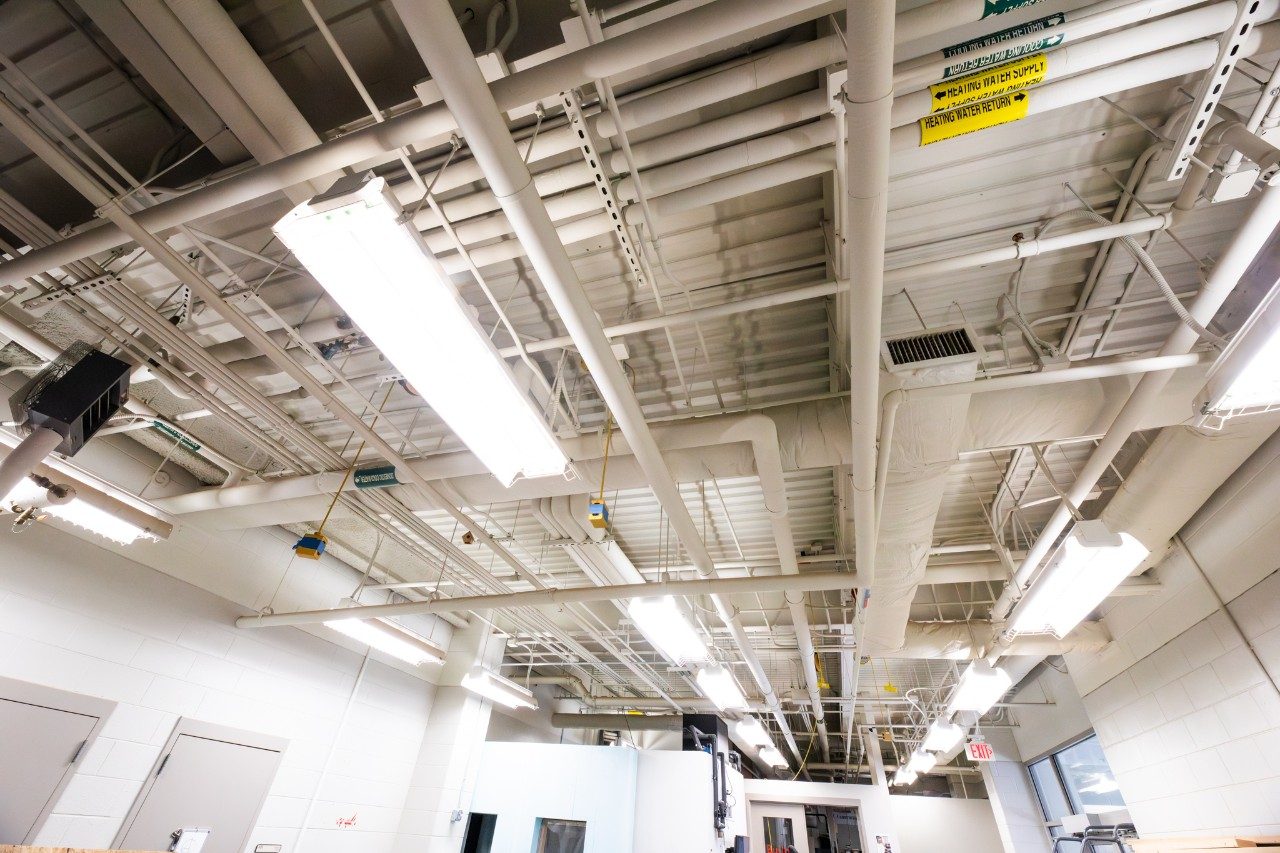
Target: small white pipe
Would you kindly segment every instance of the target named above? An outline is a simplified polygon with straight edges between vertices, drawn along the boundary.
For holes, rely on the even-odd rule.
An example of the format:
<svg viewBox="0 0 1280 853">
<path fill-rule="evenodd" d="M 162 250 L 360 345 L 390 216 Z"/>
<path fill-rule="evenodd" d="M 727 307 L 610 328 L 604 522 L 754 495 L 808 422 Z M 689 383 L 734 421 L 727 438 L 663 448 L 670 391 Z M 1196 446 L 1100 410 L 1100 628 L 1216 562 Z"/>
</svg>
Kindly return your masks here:
<svg viewBox="0 0 1280 853">
<path fill-rule="evenodd" d="M 671 595 L 689 596 L 708 595 L 730 595 L 760 592 L 809 592 L 849 588 L 857 582 L 849 572 L 813 572 L 793 575 L 763 575 L 748 577 L 657 581 L 622 585 L 540 589 L 524 592 L 445 598 L 421 601 L 285 613 L 240 616 L 235 623 L 241 627 L 261 627 L 312 624 L 339 619 L 370 619 L 422 614 L 481 612 L 521 608 L 556 609 L 568 604 L 619 601 L 645 597 Z"/>
</svg>

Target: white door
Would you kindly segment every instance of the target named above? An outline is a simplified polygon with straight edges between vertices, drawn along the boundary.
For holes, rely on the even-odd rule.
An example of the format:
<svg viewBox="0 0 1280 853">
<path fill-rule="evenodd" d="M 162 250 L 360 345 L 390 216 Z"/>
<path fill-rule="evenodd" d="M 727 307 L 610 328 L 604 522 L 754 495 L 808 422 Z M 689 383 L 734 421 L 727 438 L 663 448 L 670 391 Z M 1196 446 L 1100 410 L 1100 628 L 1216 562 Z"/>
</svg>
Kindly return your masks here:
<svg viewBox="0 0 1280 853">
<path fill-rule="evenodd" d="M 70 772 L 76 758 L 99 722 L 99 717 L 62 710 L 0 697 L 0 844 L 19 845 L 29 843 L 44 815 Z"/>
<path fill-rule="evenodd" d="M 167 850 L 175 831 L 185 828 L 199 828 L 212 830 L 201 853 L 241 853 L 272 782 L 281 757 L 281 751 L 187 733 L 180 730 L 161 758 L 151 779 L 143 789 L 113 847 L 130 850 Z"/>
</svg>

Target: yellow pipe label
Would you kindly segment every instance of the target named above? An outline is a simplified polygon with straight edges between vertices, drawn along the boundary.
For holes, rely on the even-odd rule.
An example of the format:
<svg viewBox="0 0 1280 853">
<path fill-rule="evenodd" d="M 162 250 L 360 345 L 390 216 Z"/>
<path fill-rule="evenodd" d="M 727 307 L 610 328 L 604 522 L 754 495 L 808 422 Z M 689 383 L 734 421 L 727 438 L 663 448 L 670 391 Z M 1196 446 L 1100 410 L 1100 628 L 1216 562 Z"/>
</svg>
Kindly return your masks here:
<svg viewBox="0 0 1280 853">
<path fill-rule="evenodd" d="M 932 112 L 939 112 L 952 109 L 958 106 L 1004 94 L 1038 84 L 1044 80 L 1047 68 L 1047 61 L 1044 53 L 1038 53 L 978 72 L 939 83 L 930 86 Z"/>
<path fill-rule="evenodd" d="M 1018 120 L 1027 116 L 1031 97 L 1028 93 L 1020 91 L 1012 94 L 1007 94 L 922 117 L 919 122 L 922 146 Z"/>
</svg>

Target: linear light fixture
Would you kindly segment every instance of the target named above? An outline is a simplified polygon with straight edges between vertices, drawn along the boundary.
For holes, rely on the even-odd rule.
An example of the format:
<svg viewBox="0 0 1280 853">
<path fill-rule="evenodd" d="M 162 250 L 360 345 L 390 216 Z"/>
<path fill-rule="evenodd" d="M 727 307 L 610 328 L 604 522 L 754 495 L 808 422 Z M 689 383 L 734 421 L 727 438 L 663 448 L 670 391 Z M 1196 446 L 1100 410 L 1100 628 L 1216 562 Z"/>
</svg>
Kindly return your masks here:
<svg viewBox="0 0 1280 853">
<path fill-rule="evenodd" d="M 1052 633 L 1061 638 L 1068 634 L 1147 558 L 1150 551 L 1130 534 L 1113 532 L 1101 519 L 1077 522 L 1010 616 L 1010 629 L 1017 633 Z"/>
<path fill-rule="evenodd" d="M 418 666 L 428 662 L 442 663 L 446 656 L 446 649 L 388 620 L 377 618 L 366 619 L 346 618 L 324 621 L 325 625 L 358 641 L 412 665 Z M 353 599 L 342 599 L 342 607 L 361 607 Z"/>
<path fill-rule="evenodd" d="M 1278 236 L 1274 234 L 1240 283 L 1239 289 L 1248 290 L 1255 285 L 1269 287 L 1264 297 L 1209 370 L 1206 385 L 1198 401 L 1201 413 L 1223 419 L 1253 411 L 1263 411 L 1280 404 L 1280 284 L 1276 280 L 1277 271 L 1275 257 Z"/>
<path fill-rule="evenodd" d="M 568 460 L 530 398 L 521 388 L 481 325 L 382 179 L 357 176 L 338 181 L 330 190 L 296 207 L 275 225 L 274 232 L 353 321 L 368 336 L 447 425 L 505 486 L 520 476 L 531 478 L 564 474 Z"/>
<path fill-rule="evenodd" d="M 674 597 L 667 595 L 657 597 L 633 599 L 628 606 L 628 613 L 646 639 L 674 663 L 683 664 L 708 660 L 710 656 L 707 647 Z"/>
<path fill-rule="evenodd" d="M 761 761 L 772 767 L 781 769 L 789 767 L 789 763 L 778 748 L 775 746 L 770 745 L 764 747 L 759 750 L 758 755 Z"/>
<path fill-rule="evenodd" d="M 720 664 L 712 664 L 698 669 L 695 678 L 696 683 L 710 701 L 721 711 L 748 711 L 747 701 L 730 668 Z"/>
<path fill-rule="evenodd" d="M 513 709 L 526 708 L 535 709 L 539 706 L 532 692 L 510 680 L 496 674 L 478 664 L 462 677 L 461 684 L 464 688 L 480 696 Z"/>
<path fill-rule="evenodd" d="M 949 700 L 947 707 L 947 714 L 963 711 L 985 714 L 1012 686 L 1012 680 L 1006 671 L 983 660 L 974 660 L 963 672 Z"/>
<path fill-rule="evenodd" d="M 907 765 L 907 770 L 914 775 L 929 773 L 937 765 L 937 757 L 934 753 L 926 751 L 923 749 L 917 749 L 912 753 Z"/>
<path fill-rule="evenodd" d="M 772 739 L 759 719 L 753 716 L 748 716 L 736 723 L 735 732 L 742 741 L 750 745 L 760 747 L 772 746 Z"/>
<path fill-rule="evenodd" d="M 947 752 L 956 746 L 964 739 L 965 729 L 958 725 L 946 720 L 939 718 L 932 723 L 926 734 L 921 746 L 922 749 L 935 752 Z"/>
<path fill-rule="evenodd" d="M 908 786 L 915 783 L 919 776 L 905 767 L 899 767 L 895 772 L 892 781 L 893 786 Z"/>
<path fill-rule="evenodd" d="M 35 516 L 47 515 L 117 543 L 128 545 L 140 540 L 152 541 L 168 538 L 172 531 L 172 521 L 162 511 L 121 488 L 89 473 L 55 454 L 47 457 L 33 468 L 31 473 L 69 490 L 70 498 L 54 494 L 28 477 L 0 498 L 0 511 L 33 510 Z M 0 430 L 0 457 L 4 456 L 20 443 L 21 439 L 7 431 Z"/>
</svg>

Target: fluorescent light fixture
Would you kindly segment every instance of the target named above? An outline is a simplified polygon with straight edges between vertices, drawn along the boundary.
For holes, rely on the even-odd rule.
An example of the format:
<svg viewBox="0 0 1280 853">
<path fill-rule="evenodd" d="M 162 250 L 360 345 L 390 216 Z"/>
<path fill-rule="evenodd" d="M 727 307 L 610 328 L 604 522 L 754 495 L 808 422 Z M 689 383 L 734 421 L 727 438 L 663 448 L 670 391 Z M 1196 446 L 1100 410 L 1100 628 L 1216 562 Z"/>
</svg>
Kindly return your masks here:
<svg viewBox="0 0 1280 853">
<path fill-rule="evenodd" d="M 68 486 L 75 493 L 72 500 L 55 504 L 45 490 L 27 477 L 7 495 L 0 497 L 0 511 L 7 512 L 16 505 L 24 509 L 37 509 L 37 514 L 50 516 L 126 546 L 141 539 L 151 541 L 168 538 L 173 528 L 172 518 L 154 506 L 123 489 L 92 474 L 55 454 L 35 466 L 31 473 L 45 478 L 60 486 Z M 0 430 L 0 457 L 4 456 L 20 443 L 21 439 L 6 430 Z"/>
<path fill-rule="evenodd" d="M 1017 633 L 1052 633 L 1059 637 L 1066 636 L 1148 557 L 1150 550 L 1128 533 L 1114 533 L 1100 519 L 1077 522 L 1011 615 L 1009 628 Z"/>
<path fill-rule="evenodd" d="M 721 711 L 748 711 L 746 698 L 731 671 L 723 665 L 713 664 L 698 669 L 695 678 L 696 683 L 710 701 Z"/>
<path fill-rule="evenodd" d="M 1270 279 L 1270 289 L 1260 303 L 1209 370 L 1207 383 L 1199 401 L 1201 413 L 1226 418 L 1253 410 L 1261 410 L 1280 405 L 1280 285 L 1274 282 L 1274 261 L 1261 265 L 1256 264 L 1246 275 L 1246 279 L 1253 277 L 1255 272 Z M 1246 288 L 1249 282 L 1241 281 L 1240 289 Z M 1273 236 L 1270 246 L 1275 245 Z"/>
<path fill-rule="evenodd" d="M 448 426 L 505 486 L 521 475 L 528 478 L 562 475 L 568 461 L 532 400 L 520 386 L 480 324 L 381 178 L 359 182 L 343 179 L 328 192 L 298 206 L 274 225 L 274 232 L 353 321 L 365 333 Z"/>
<path fill-rule="evenodd" d="M 893 786 L 908 786 L 915 783 L 918 778 L 918 774 L 905 767 L 899 767 L 895 772 L 892 782 Z"/>
<path fill-rule="evenodd" d="M 371 647 L 415 666 L 428 662 L 443 663 L 447 651 L 434 643 L 390 621 L 374 618 L 367 619 L 347 618 L 326 620 L 324 625 Z M 350 599 L 343 599 L 342 604 L 347 607 L 360 607 Z"/>
<path fill-rule="evenodd" d="M 461 684 L 464 688 L 485 698 L 513 709 L 524 708 L 536 709 L 538 705 L 532 692 L 510 680 L 496 674 L 483 667 L 477 665 L 462 677 Z"/>
<path fill-rule="evenodd" d="M 763 747 L 759 750 L 758 755 L 761 761 L 770 766 L 776 768 L 785 768 L 789 767 L 789 763 L 777 747 L 772 745 Z"/>
<path fill-rule="evenodd" d="M 763 747 L 772 745 L 772 739 L 759 719 L 753 716 L 749 716 L 736 723 L 735 731 L 741 741 L 753 746 Z"/>
<path fill-rule="evenodd" d="M 129 545 L 141 538 L 156 540 L 155 536 L 148 531 L 115 514 L 80 498 L 78 490 L 65 502 L 51 503 L 48 490 L 25 477 L 1 502 L 6 510 L 18 511 L 34 509 L 37 515 L 48 515 L 120 544 Z"/>
<path fill-rule="evenodd" d="M 912 753 L 907 765 L 907 769 L 913 776 L 918 774 L 930 772 L 937 765 L 937 757 L 934 753 L 926 751 L 922 749 L 918 749 Z"/>
<path fill-rule="evenodd" d="M 968 711 L 983 715 L 1012 687 L 1012 679 L 1003 669 L 993 666 L 985 660 L 975 660 L 969 665 L 961 676 L 948 702 L 947 710 L 949 714 L 961 711 Z"/>
<path fill-rule="evenodd" d="M 628 606 L 628 613 L 644 636 L 668 658 L 678 664 L 709 660 L 710 656 L 707 647 L 673 596 L 666 596 L 633 599 Z"/>
<path fill-rule="evenodd" d="M 964 739 L 965 729 L 958 725 L 942 719 L 936 719 L 928 730 L 921 746 L 922 749 L 937 752 L 947 752 L 956 746 Z"/>
</svg>

